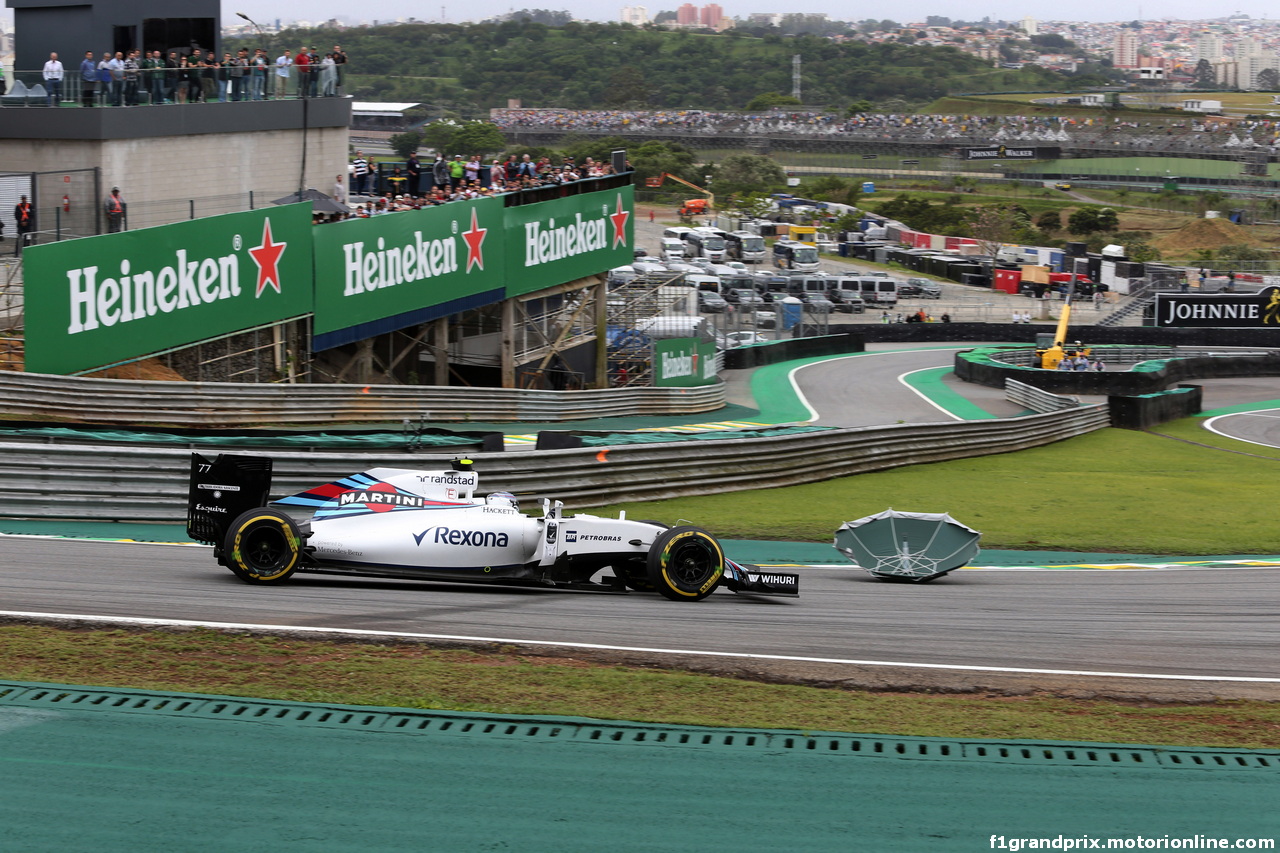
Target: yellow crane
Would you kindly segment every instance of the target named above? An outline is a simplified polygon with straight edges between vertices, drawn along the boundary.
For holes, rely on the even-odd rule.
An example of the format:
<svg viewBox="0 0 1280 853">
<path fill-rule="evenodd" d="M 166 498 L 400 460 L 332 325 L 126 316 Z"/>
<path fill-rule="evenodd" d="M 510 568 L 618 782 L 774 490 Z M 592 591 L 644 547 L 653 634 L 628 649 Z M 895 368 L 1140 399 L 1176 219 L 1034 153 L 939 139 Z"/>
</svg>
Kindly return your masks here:
<svg viewBox="0 0 1280 853">
<path fill-rule="evenodd" d="M 687 203 L 681 207 L 679 212 L 682 217 L 705 214 L 714 208 L 714 194 L 709 190 L 698 186 L 690 182 L 669 173 L 660 173 L 662 174 L 646 178 L 646 187 L 655 188 L 661 187 L 668 180 L 677 182 L 705 195 L 705 200 L 695 200 L 703 203 L 699 205 L 691 205 Z"/>
</svg>

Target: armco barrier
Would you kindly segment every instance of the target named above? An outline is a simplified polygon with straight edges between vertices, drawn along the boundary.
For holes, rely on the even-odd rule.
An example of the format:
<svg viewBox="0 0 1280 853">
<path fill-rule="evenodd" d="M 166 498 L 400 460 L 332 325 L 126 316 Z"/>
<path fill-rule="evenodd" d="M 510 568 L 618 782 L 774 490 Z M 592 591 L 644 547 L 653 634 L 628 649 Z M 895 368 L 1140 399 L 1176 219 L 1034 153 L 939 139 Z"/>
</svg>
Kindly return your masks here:
<svg viewBox="0 0 1280 853">
<path fill-rule="evenodd" d="M 316 425 L 401 422 L 405 419 L 453 422 L 553 422 L 622 416 L 690 415 L 718 410 L 725 405 L 725 387 L 722 383 L 688 388 L 634 388 L 564 391 L 426 386 L 290 385 L 96 379 L 0 371 L 0 412 L 11 417 L 30 420 L 51 419 L 89 423 L 229 428 L 259 425 Z"/>
<path fill-rule="evenodd" d="M 1097 405 L 1010 419 L 838 429 L 787 435 L 581 449 L 473 454 L 485 490 L 507 490 L 519 495 L 552 497 L 575 507 L 792 485 L 909 465 L 988 455 L 1041 446 L 1109 426 L 1106 406 Z M 181 521 L 185 516 L 190 450 L 180 449 L 0 442 L 0 517 Z M 269 454 L 275 461 L 273 495 L 290 494 L 370 467 L 431 468 L 444 466 L 451 457 L 438 454 L 281 452 Z"/>
</svg>

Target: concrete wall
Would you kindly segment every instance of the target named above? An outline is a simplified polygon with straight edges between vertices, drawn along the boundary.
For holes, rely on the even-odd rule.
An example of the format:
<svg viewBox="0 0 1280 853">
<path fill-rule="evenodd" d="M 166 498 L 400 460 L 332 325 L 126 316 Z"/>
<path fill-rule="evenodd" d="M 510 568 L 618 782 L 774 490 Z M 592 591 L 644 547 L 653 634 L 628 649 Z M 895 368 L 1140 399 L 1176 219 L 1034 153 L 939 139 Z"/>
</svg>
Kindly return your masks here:
<svg viewBox="0 0 1280 853">
<path fill-rule="evenodd" d="M 279 189 L 281 195 L 297 189 L 301 169 L 302 130 L 267 131 L 160 138 L 105 140 L 24 140 L 0 139 L 0 161 L 8 171 L 54 171 L 67 168 L 101 168 L 104 190 L 118 184 L 129 201 L 188 198 Z M 348 135 L 345 128 L 314 128 L 307 131 L 307 185 L 331 194 L 336 174 L 346 174 Z"/>
</svg>

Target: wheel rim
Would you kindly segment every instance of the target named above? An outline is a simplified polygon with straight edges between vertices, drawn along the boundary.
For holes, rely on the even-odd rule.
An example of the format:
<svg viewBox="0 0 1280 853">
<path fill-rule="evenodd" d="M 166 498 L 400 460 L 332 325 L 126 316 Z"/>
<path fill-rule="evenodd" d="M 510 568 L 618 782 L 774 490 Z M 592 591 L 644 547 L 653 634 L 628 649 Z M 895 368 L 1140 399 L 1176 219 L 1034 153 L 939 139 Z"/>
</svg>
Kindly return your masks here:
<svg viewBox="0 0 1280 853">
<path fill-rule="evenodd" d="M 668 569 L 668 576 L 681 585 L 696 589 L 717 573 L 719 561 L 704 542 L 694 541 L 680 544 L 672 555 Z"/>
<path fill-rule="evenodd" d="M 291 552 L 282 530 L 270 527 L 259 527 L 246 535 L 241 547 L 241 554 L 247 566 L 258 572 L 269 572 L 285 565 Z"/>
</svg>

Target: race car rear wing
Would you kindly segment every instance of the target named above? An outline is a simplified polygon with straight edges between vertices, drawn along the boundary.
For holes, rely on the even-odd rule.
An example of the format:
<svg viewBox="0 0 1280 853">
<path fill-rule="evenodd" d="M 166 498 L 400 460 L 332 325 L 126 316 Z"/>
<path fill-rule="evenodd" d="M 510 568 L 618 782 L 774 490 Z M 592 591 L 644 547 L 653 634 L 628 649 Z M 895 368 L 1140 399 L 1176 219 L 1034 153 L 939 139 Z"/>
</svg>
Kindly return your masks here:
<svg viewBox="0 0 1280 853">
<path fill-rule="evenodd" d="M 240 514 L 248 510 L 263 506 L 267 503 L 271 484 L 272 462 L 271 458 L 225 454 L 219 454 L 213 462 L 194 452 L 191 461 L 187 521 L 187 534 L 193 540 L 221 546 L 227 529 Z"/>
</svg>

